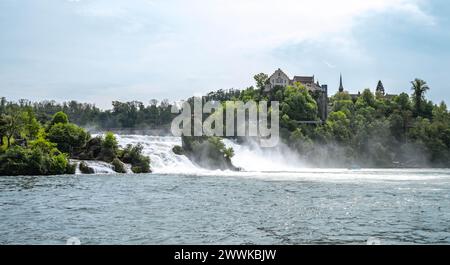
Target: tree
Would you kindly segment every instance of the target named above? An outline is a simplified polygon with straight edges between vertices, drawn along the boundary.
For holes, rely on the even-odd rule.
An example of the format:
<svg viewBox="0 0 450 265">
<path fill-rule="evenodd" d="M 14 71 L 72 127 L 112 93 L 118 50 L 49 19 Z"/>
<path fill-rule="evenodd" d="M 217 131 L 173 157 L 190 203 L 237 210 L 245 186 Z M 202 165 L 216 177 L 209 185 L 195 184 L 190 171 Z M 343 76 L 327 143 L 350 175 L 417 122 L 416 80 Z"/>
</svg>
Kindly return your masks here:
<svg viewBox="0 0 450 265">
<path fill-rule="evenodd" d="M 105 137 L 102 142 L 101 153 L 103 160 L 109 162 L 116 158 L 118 149 L 118 144 L 117 140 L 115 136 L 112 132 L 106 132 Z"/>
<path fill-rule="evenodd" d="M 52 142 L 57 144 L 58 149 L 62 152 L 72 155 L 86 145 L 86 143 L 90 138 L 88 133 L 83 129 L 73 124 L 69 123 L 65 124 L 61 123 L 56 123 L 58 124 L 53 125 L 48 132 L 48 139 Z"/>
<path fill-rule="evenodd" d="M 385 95 L 385 90 L 381 80 L 379 80 L 376 88 L 376 95 L 377 97 L 381 97 Z"/>
<path fill-rule="evenodd" d="M 429 87 L 425 81 L 421 79 L 416 78 L 414 81 L 411 81 L 413 93 L 412 98 L 413 96 L 415 111 L 415 116 L 419 116 L 421 115 L 423 110 L 422 106 L 425 99 L 425 94 L 428 89 L 429 91 Z"/>
<path fill-rule="evenodd" d="M 407 111 L 411 110 L 411 103 L 409 97 L 407 93 L 401 93 L 401 94 L 393 98 L 395 99 L 393 100 L 396 104 L 395 108 L 401 111 Z"/>
<path fill-rule="evenodd" d="M 22 111 L 21 118 L 23 121 L 23 135 L 26 139 L 27 140 L 32 140 L 36 139 L 40 130 L 41 126 L 39 122 L 37 120 L 33 111 L 29 108 L 27 108 L 27 110 L 23 112 Z"/>
<path fill-rule="evenodd" d="M 13 137 L 17 139 L 21 137 L 21 133 L 25 124 L 24 121 L 24 115 L 22 115 L 22 112 L 18 111 L 13 111 L 10 115 L 6 115 L 4 120 L 5 124 L 4 128 L 4 132 L 7 139 L 7 147 L 8 149 L 11 145 L 11 141 Z"/>
<path fill-rule="evenodd" d="M 68 117 L 64 112 L 60 111 L 56 113 L 55 113 L 52 119 L 51 124 L 52 125 L 60 123 L 65 124 L 67 124 L 69 121 Z"/>
<path fill-rule="evenodd" d="M 254 76 L 254 80 L 256 81 L 256 85 L 258 89 L 263 90 L 264 90 L 265 85 L 268 79 L 269 78 L 267 74 L 261 73 L 258 74 Z"/>
<path fill-rule="evenodd" d="M 290 119 L 298 121 L 312 121 L 317 119 L 318 108 L 317 104 L 304 86 L 298 83 L 293 86 L 288 86 L 284 89 L 283 94 L 283 100 L 280 106 L 281 108 L 281 115 L 287 114 Z"/>
<path fill-rule="evenodd" d="M 438 105 L 434 106 L 433 111 L 433 120 L 436 121 L 446 123 L 450 122 L 450 118 L 449 114 L 447 110 L 447 107 L 444 101 L 443 101 Z"/>
<path fill-rule="evenodd" d="M 255 101 L 259 101 L 260 97 L 260 90 L 254 89 L 254 87 L 252 86 L 246 89 L 241 91 L 240 94 L 239 99 L 245 102 L 251 101 L 251 100 Z"/>
<path fill-rule="evenodd" d="M 2 147 L 4 143 L 3 141 L 4 135 L 5 137 L 7 130 L 6 132 L 7 119 L 6 115 L 2 114 L 0 114 L 0 148 Z"/>
<path fill-rule="evenodd" d="M 375 97 L 371 91 L 369 90 L 371 89 L 365 89 L 361 95 L 358 98 L 356 102 L 356 108 L 369 106 L 371 107 L 375 107 L 375 103 L 376 103 Z"/>
<path fill-rule="evenodd" d="M 5 97 L 1 97 L 0 100 L 0 114 L 4 114 L 6 110 L 7 101 Z"/>
<path fill-rule="evenodd" d="M 352 135 L 350 129 L 350 121 L 347 117 L 345 113 L 341 111 L 337 111 L 339 112 L 334 112 L 330 113 L 329 118 L 327 122 L 329 126 L 330 127 L 334 137 L 338 142 L 344 143 L 348 143 L 351 138 Z"/>
<path fill-rule="evenodd" d="M 345 92 L 338 92 L 334 95 L 331 98 L 332 108 L 332 112 L 334 112 L 343 111 L 346 115 L 346 116 L 350 117 L 354 111 L 355 108 L 354 103 L 351 96 L 350 96 L 348 92 L 344 91 Z"/>
</svg>

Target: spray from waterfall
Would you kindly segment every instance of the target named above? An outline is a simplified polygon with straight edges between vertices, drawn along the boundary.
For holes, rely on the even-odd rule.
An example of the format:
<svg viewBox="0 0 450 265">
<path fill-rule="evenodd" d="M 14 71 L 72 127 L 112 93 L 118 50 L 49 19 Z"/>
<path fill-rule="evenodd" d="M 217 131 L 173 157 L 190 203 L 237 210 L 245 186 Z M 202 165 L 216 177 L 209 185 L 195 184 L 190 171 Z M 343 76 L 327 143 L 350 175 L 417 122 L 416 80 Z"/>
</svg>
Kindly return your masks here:
<svg viewBox="0 0 450 265">
<path fill-rule="evenodd" d="M 238 167 L 242 168 L 246 171 L 267 172 L 288 172 L 286 171 L 294 172 L 303 169 L 308 166 L 301 160 L 296 153 L 291 150 L 288 146 L 280 142 L 276 147 L 267 148 L 261 147 L 255 140 L 248 139 L 242 144 L 237 144 L 234 140 L 225 139 L 224 142 L 227 147 L 232 147 L 236 153 L 232 159 L 233 164 Z"/>
<path fill-rule="evenodd" d="M 261 148 L 255 141 L 248 141 L 244 144 L 240 145 L 231 140 L 224 139 L 225 146 L 234 148 L 235 156 L 231 159 L 234 165 L 241 168 L 245 171 L 254 171 L 258 172 L 263 171 L 271 172 L 284 171 L 296 171 L 306 166 L 288 147 L 280 143 L 276 148 Z M 199 167 L 189 160 L 186 156 L 180 155 L 176 155 L 172 150 L 174 146 L 181 145 L 181 137 L 167 136 L 124 135 L 117 135 L 118 143 L 123 147 L 129 144 L 135 145 L 139 143 L 143 145 L 143 153 L 150 157 L 152 170 L 156 173 L 200 173 L 208 170 Z"/>
</svg>

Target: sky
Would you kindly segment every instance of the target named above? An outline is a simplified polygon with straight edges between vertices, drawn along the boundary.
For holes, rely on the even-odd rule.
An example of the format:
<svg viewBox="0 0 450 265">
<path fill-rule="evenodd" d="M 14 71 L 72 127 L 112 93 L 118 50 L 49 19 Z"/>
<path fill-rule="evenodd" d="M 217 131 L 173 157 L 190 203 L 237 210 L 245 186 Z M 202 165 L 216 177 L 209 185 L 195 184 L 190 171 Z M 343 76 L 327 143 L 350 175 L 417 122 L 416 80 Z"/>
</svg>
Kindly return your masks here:
<svg viewBox="0 0 450 265">
<path fill-rule="evenodd" d="M 201 95 L 213 90 L 233 88 L 241 89 L 254 84 L 253 75 L 262 72 L 270 74 L 279 67 L 289 75 L 314 75 L 321 83 L 328 84 L 330 94 L 335 94 L 339 85 L 339 73 L 343 74 L 344 88 L 352 93 L 368 88 L 375 89 L 378 80 L 382 80 L 387 93 L 410 92 L 410 81 L 416 78 L 424 79 L 430 87 L 427 97 L 437 103 L 441 101 L 450 102 L 450 1 L 444 0 L 275 0 L 31 0 L 0 0 L 0 95 L 10 100 L 26 99 L 33 100 L 51 99 L 58 101 L 76 100 L 93 103 L 102 108 L 110 108 L 113 100 L 136 100 L 148 103 L 150 99 L 180 100 L 193 95 Z"/>
</svg>

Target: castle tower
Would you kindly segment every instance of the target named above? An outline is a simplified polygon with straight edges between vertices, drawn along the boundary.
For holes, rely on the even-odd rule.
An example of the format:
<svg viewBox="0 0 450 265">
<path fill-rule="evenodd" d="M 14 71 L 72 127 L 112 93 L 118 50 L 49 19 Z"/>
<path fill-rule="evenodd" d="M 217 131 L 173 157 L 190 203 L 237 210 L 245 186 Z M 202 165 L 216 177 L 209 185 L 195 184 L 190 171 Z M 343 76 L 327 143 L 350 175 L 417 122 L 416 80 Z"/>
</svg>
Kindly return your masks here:
<svg viewBox="0 0 450 265">
<path fill-rule="evenodd" d="M 342 79 L 342 74 L 340 74 L 340 81 L 339 92 L 343 92 L 344 90 Z"/>
</svg>

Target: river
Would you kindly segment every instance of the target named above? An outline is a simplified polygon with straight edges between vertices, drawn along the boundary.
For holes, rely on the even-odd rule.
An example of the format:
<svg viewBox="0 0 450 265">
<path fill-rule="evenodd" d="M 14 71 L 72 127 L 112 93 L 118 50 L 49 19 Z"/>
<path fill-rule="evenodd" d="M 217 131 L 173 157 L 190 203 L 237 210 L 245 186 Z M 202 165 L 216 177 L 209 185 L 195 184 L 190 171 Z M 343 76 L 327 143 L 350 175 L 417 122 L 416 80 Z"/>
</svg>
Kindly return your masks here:
<svg viewBox="0 0 450 265">
<path fill-rule="evenodd" d="M 20 177 L 0 177 L 0 244 L 65 244 L 68 238 L 75 237 L 83 244 L 364 244 L 368 241 L 383 244 L 450 244 L 450 169 L 317 169 L 304 167 L 297 163 L 294 167 L 289 159 L 280 159 L 279 154 L 263 155 L 235 145 L 236 155 L 233 162 L 242 166 L 248 165 L 244 172 L 210 171 L 199 169 L 184 157 L 174 155 L 170 150 L 172 146 L 179 143 L 179 139 L 172 137 L 124 136 L 118 138 L 121 144 L 142 142 L 145 151 L 151 158 L 155 174 L 110 174 Z M 291 166 L 282 165 L 287 160 Z"/>
</svg>

